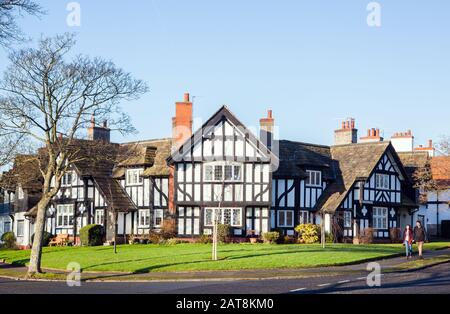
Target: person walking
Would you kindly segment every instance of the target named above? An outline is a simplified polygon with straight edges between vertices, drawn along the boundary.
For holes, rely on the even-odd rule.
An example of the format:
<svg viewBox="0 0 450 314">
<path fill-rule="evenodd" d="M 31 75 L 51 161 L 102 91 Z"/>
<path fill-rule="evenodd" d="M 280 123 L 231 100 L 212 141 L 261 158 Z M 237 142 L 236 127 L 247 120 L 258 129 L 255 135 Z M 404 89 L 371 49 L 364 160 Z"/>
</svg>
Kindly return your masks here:
<svg viewBox="0 0 450 314">
<path fill-rule="evenodd" d="M 408 259 L 412 258 L 412 252 L 413 236 L 413 232 L 411 227 L 412 226 L 408 224 L 408 226 L 407 224 L 403 233 L 403 245 L 405 246 L 406 250 L 406 258 Z"/>
<path fill-rule="evenodd" d="M 419 255 L 419 259 L 423 259 L 423 245 L 426 240 L 426 233 L 424 228 L 423 227 L 421 222 L 419 221 L 417 221 L 414 230 L 413 234 L 414 236 L 414 241 L 417 243 L 418 247 Z"/>
</svg>

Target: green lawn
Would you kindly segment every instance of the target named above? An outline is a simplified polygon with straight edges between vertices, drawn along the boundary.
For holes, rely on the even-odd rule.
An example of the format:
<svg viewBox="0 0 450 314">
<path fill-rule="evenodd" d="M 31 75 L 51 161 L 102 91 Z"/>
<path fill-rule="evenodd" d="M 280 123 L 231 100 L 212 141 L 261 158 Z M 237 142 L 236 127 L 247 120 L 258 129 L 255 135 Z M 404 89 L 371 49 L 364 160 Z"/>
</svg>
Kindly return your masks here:
<svg viewBox="0 0 450 314">
<path fill-rule="evenodd" d="M 219 262 L 210 261 L 211 251 L 211 245 L 195 244 L 181 244 L 173 246 L 145 245 L 131 245 L 118 246 L 118 255 L 113 254 L 113 247 L 82 247 L 44 248 L 43 259 L 43 267 L 59 269 L 65 269 L 70 262 L 78 262 L 84 271 L 115 271 L 140 273 L 178 271 L 223 270 L 255 269 L 297 268 L 338 265 L 353 263 L 381 257 L 390 256 L 404 252 L 403 246 L 395 244 L 355 245 L 347 244 L 329 244 L 325 250 L 318 245 L 298 245 L 232 244 L 219 246 Z M 29 260 L 29 251 L 0 250 L 0 259 L 12 264 L 25 265 Z M 426 244 L 426 249 L 432 250 L 450 246 L 450 241 Z"/>
</svg>

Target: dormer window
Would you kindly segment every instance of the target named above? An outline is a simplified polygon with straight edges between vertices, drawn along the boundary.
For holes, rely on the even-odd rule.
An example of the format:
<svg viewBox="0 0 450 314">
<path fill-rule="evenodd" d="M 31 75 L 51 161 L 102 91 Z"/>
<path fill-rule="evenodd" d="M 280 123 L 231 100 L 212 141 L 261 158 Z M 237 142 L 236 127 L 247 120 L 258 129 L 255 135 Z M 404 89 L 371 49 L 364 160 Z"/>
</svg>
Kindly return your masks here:
<svg viewBox="0 0 450 314">
<path fill-rule="evenodd" d="M 376 188 L 379 189 L 384 190 L 388 190 L 390 185 L 389 178 L 390 180 L 390 176 L 386 174 L 376 174 Z"/>
<path fill-rule="evenodd" d="M 321 187 L 322 185 L 322 175 L 321 171 L 308 170 L 306 171 L 307 175 L 306 184 L 308 186 L 312 186 Z"/>
<path fill-rule="evenodd" d="M 143 175 L 143 169 L 128 169 L 126 173 L 126 185 L 130 186 L 135 185 L 139 185 L 143 183 L 142 173 Z"/>
</svg>

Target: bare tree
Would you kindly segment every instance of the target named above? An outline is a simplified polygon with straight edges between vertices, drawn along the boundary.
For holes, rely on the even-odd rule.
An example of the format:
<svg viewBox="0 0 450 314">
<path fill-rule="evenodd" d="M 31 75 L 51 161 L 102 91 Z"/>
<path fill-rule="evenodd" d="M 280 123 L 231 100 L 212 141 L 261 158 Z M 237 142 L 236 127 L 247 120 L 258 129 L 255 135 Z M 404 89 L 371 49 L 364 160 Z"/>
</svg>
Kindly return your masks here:
<svg viewBox="0 0 450 314">
<path fill-rule="evenodd" d="M 144 82 L 134 79 L 130 74 L 115 66 L 112 62 L 97 58 L 92 59 L 82 55 L 74 57 L 67 62 L 68 56 L 75 44 L 74 36 L 69 33 L 51 38 L 42 38 L 39 42 L 38 48 L 28 48 L 13 52 L 9 57 L 11 64 L 5 73 L 0 88 L 3 94 L 0 100 L 0 117 L 3 132 L 16 134 L 34 139 L 45 148 L 46 158 L 40 161 L 40 169 L 43 179 L 42 199 L 38 202 L 35 223 L 35 234 L 28 271 L 30 275 L 41 271 L 42 236 L 44 229 L 46 208 L 60 188 L 62 178 L 70 165 L 84 158 L 77 148 L 77 138 L 83 136 L 82 132 L 89 124 L 92 113 L 101 121 L 109 120 L 110 128 L 126 133 L 134 131 L 128 116 L 122 112 L 119 105 L 119 101 L 136 99 L 148 90 Z"/>
<path fill-rule="evenodd" d="M 39 16 L 45 13 L 41 6 L 34 1 L 30 0 L 0 0 L 0 45 L 5 47 L 9 47 L 12 43 L 20 41 L 24 39 L 23 33 L 17 23 L 17 18 L 26 14 L 40 17 Z"/>
</svg>

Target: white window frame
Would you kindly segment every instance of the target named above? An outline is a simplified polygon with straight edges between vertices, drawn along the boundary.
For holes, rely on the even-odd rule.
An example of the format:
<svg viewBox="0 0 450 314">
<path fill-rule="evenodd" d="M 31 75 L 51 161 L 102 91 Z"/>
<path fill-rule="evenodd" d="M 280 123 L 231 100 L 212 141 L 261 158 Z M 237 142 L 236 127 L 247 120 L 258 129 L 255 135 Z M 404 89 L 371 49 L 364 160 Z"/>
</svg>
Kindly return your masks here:
<svg viewBox="0 0 450 314">
<path fill-rule="evenodd" d="M 140 209 L 138 212 L 138 228 L 141 229 L 145 229 L 150 228 L 150 209 Z M 144 219 L 144 223 L 142 224 L 141 220 L 142 216 Z"/>
<path fill-rule="evenodd" d="M 105 210 L 101 209 L 97 209 L 96 211 L 95 209 L 95 224 L 98 225 L 104 225 L 104 218 Z"/>
<path fill-rule="evenodd" d="M 387 230 L 388 228 L 388 221 L 389 209 L 386 207 L 373 207 L 372 220 L 373 218 L 373 229 L 376 230 Z M 380 224 L 381 221 L 381 226 Z"/>
<path fill-rule="evenodd" d="M 142 176 L 144 169 L 140 168 L 135 168 L 137 169 L 127 169 L 126 172 L 126 185 L 129 186 L 138 186 L 143 184 L 143 178 Z M 137 173 L 137 177 L 136 175 Z"/>
<path fill-rule="evenodd" d="M 306 180 L 306 186 L 313 187 L 321 187 L 322 185 L 322 173 L 321 171 L 313 170 L 306 170 L 308 177 Z"/>
<path fill-rule="evenodd" d="M 56 222 L 56 228 L 71 228 L 73 227 L 74 219 L 74 205 L 72 204 L 65 204 L 63 205 L 57 205 Z M 64 223 L 65 217 L 67 217 L 67 224 Z M 59 217 L 61 217 L 61 219 L 62 223 L 60 225 L 59 221 Z"/>
<path fill-rule="evenodd" d="M 343 214 L 343 224 L 344 228 L 351 228 L 352 226 L 352 212 L 350 211 L 344 211 Z"/>
<path fill-rule="evenodd" d="M 204 182 L 243 182 L 243 170 L 244 168 L 242 163 L 217 162 L 212 163 L 205 163 L 203 166 L 203 174 Z M 231 175 L 231 179 L 225 179 L 225 171 L 226 167 L 231 167 L 232 172 Z M 216 172 L 216 168 L 218 168 L 221 167 L 221 179 L 216 179 L 215 176 Z M 211 176 L 210 178 L 207 178 L 207 169 L 212 167 Z M 239 171 L 239 177 L 236 177 L 237 168 Z"/>
<path fill-rule="evenodd" d="M 308 224 L 310 221 L 310 212 L 308 211 L 300 211 L 299 214 L 299 224 Z M 303 217 L 306 213 L 306 221 L 301 222 L 304 217 Z"/>
<path fill-rule="evenodd" d="M 24 237 L 25 231 L 25 220 L 18 220 L 17 223 L 17 237 Z M 21 228 L 18 227 L 21 226 Z"/>
<path fill-rule="evenodd" d="M 215 217 L 220 209 L 220 214 L 219 223 L 221 224 L 225 224 L 225 217 L 224 213 L 226 210 L 230 210 L 230 226 L 233 227 L 239 228 L 243 226 L 242 217 L 242 208 L 231 207 L 229 208 L 214 208 L 208 207 L 210 208 L 205 208 L 204 213 L 204 226 L 207 227 L 213 227 L 214 225 Z M 207 223 L 207 219 L 206 218 L 207 212 L 212 210 L 212 214 L 211 223 Z M 234 214 L 236 210 L 238 212 L 237 217 L 239 217 L 239 223 L 237 223 L 234 217 L 235 217 Z"/>
<path fill-rule="evenodd" d="M 277 223 L 278 227 L 283 228 L 290 228 L 294 227 L 295 222 L 294 211 L 292 210 L 278 210 L 277 213 Z M 287 213 L 290 213 L 292 220 L 292 224 L 288 224 L 288 217 Z M 283 211 L 284 215 L 284 222 L 283 220 L 280 224 L 280 215 Z"/>
<path fill-rule="evenodd" d="M 376 188 L 380 190 L 389 190 L 390 188 L 390 175 L 387 174 L 377 173 L 375 175 L 375 180 Z"/>
<path fill-rule="evenodd" d="M 72 171 L 68 171 L 62 176 L 61 181 L 61 187 L 68 187 L 72 185 L 72 178 L 73 174 Z"/>
<path fill-rule="evenodd" d="M 156 229 L 162 228 L 164 220 L 164 210 L 162 209 L 155 209 L 153 212 L 153 228 L 157 228 Z M 157 220 L 159 217 L 161 220 L 161 221 L 158 225 Z"/>
</svg>

